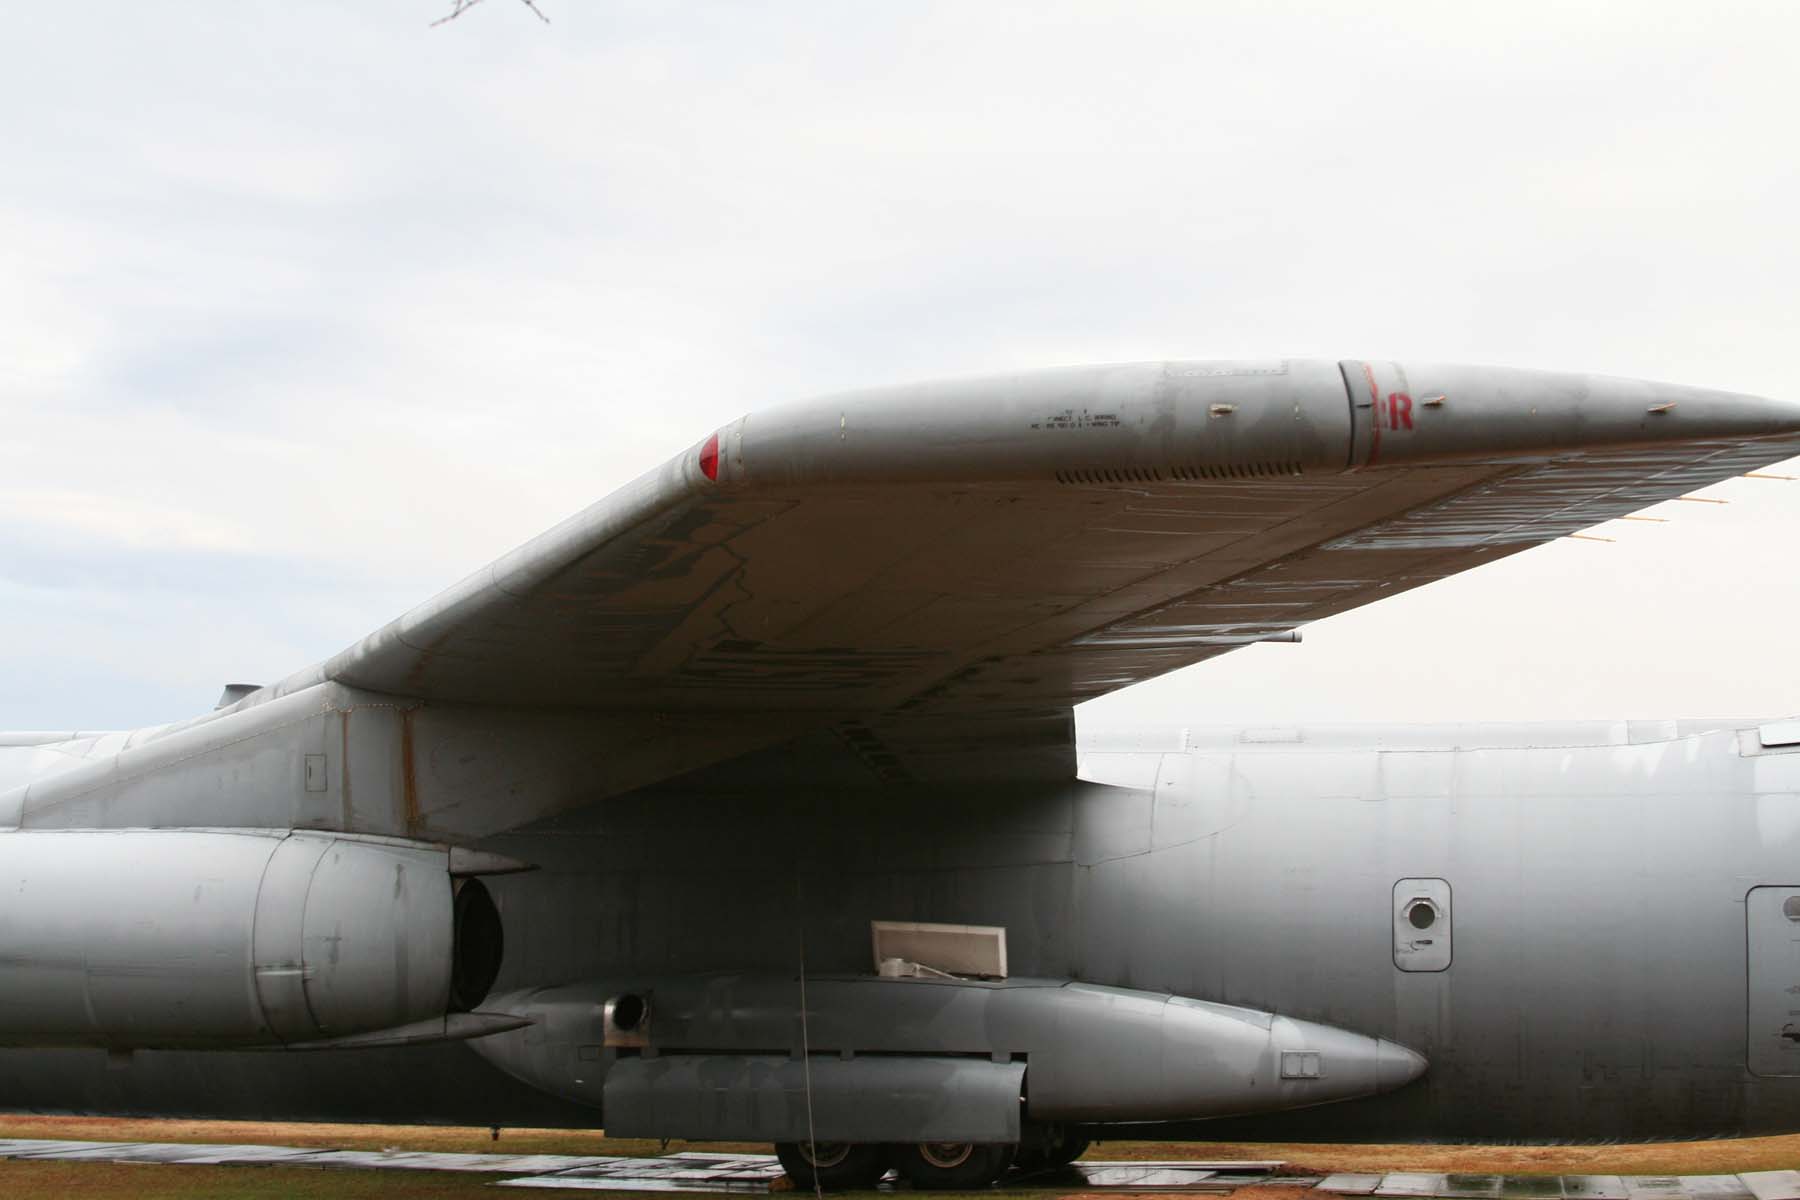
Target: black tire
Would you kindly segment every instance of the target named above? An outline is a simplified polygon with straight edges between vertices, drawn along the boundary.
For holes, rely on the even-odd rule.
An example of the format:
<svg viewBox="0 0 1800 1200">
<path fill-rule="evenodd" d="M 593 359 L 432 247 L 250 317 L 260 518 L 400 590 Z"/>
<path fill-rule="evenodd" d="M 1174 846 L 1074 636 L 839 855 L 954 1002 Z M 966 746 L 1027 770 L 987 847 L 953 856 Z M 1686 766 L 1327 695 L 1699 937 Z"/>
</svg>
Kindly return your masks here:
<svg viewBox="0 0 1800 1200">
<path fill-rule="evenodd" d="M 819 1143 L 776 1143 L 775 1150 L 779 1161 L 797 1189 L 834 1191 L 871 1189 L 886 1174 L 889 1165 L 886 1147 L 877 1144 Z"/>
<path fill-rule="evenodd" d="M 896 1146 L 895 1163 L 902 1177 L 918 1190 L 962 1190 L 986 1187 L 996 1182 L 1007 1170 L 1017 1149 L 1011 1144 L 920 1143 Z"/>
<path fill-rule="evenodd" d="M 1059 1169 L 1072 1163 L 1091 1146 L 1090 1139 L 1076 1130 L 1063 1125 L 1027 1129 L 1027 1140 L 1019 1146 L 1012 1165 L 1017 1170 L 1028 1174 Z"/>
</svg>

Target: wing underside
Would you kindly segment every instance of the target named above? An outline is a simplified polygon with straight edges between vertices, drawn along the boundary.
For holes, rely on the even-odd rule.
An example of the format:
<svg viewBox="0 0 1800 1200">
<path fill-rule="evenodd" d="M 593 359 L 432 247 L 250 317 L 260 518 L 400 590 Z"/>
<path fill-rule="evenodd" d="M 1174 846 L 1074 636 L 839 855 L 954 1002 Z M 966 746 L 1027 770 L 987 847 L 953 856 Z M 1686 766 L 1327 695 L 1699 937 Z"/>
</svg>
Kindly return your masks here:
<svg viewBox="0 0 1800 1200">
<path fill-rule="evenodd" d="M 1797 408 L 1751 398 L 1582 377 L 1365 364 L 1143 364 L 837 397 L 742 421 L 277 691 L 329 678 L 372 690 L 433 700 L 691 715 L 782 714 L 793 732 L 838 724 L 851 744 L 901 772 L 1029 749 L 1046 771 L 1072 771 L 1068 715 L 1071 705 L 1531 547 L 1799 452 Z"/>
</svg>

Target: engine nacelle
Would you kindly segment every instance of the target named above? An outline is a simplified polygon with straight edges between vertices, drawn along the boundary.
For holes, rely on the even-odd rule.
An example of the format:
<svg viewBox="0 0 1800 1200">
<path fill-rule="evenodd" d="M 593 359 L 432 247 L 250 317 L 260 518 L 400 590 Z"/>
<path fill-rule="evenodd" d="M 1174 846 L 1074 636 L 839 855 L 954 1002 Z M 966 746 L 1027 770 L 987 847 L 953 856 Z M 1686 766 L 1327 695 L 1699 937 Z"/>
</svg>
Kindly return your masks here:
<svg viewBox="0 0 1800 1200">
<path fill-rule="evenodd" d="M 478 1005 L 498 970 L 502 946 L 498 910 L 479 879 L 453 877 L 450 851 L 443 846 L 322 832 L 177 830 L 18 830 L 0 834 L 0 1045 L 130 1048 L 283 1046 L 337 1041 L 445 1019 Z"/>
</svg>

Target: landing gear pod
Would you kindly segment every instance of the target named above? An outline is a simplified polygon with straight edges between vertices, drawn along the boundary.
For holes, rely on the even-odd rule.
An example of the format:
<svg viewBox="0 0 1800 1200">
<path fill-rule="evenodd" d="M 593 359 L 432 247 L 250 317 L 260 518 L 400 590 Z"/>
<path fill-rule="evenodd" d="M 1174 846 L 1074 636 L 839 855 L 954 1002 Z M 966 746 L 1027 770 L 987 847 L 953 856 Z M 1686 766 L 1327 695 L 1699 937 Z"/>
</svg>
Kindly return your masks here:
<svg viewBox="0 0 1800 1200">
<path fill-rule="evenodd" d="M 1426 1072 L 1425 1058 L 1381 1037 L 1246 1008 L 1065 980 L 837 976 L 808 978 L 803 1053 L 798 980 L 788 976 L 747 974 L 588 982 L 497 997 L 490 1007 L 536 1025 L 529 1038 L 504 1034 L 471 1044 L 479 1054 L 528 1085 L 600 1109 L 599 1119 L 613 1136 L 774 1142 L 797 1182 L 816 1178 L 822 1186 L 860 1186 L 872 1160 L 860 1147 L 888 1146 L 886 1161 L 921 1189 L 975 1186 L 992 1181 L 1019 1152 L 1040 1167 L 1068 1161 L 1081 1152 L 1091 1126 L 1234 1116 L 1361 1099 L 1403 1087 Z M 631 1042 L 619 1034 L 631 1022 Z"/>
<path fill-rule="evenodd" d="M 0 1044 L 124 1048 L 301 1046 L 325 1043 L 376 1044 L 379 1031 L 406 1029 L 405 1040 L 471 1035 L 483 1026 L 463 1017 L 483 1001 L 499 970 L 504 945 L 498 910 L 481 879 L 451 873 L 460 865 L 447 848 L 400 840 L 304 832 L 167 830 L 69 830 L 0 833 L 0 880 L 9 898 L 0 918 Z"/>
</svg>

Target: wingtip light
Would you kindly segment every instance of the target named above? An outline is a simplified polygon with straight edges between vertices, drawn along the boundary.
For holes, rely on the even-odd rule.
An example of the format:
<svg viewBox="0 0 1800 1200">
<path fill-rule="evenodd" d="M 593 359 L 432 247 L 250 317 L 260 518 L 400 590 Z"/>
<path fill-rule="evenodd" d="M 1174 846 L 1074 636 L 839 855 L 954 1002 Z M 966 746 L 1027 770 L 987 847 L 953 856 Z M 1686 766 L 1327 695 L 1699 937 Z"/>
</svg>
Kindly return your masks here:
<svg viewBox="0 0 1800 1200">
<path fill-rule="evenodd" d="M 715 432 L 702 445 L 699 452 L 698 461 L 701 472 L 710 481 L 716 481 L 718 477 L 719 459 L 719 436 Z"/>
</svg>

